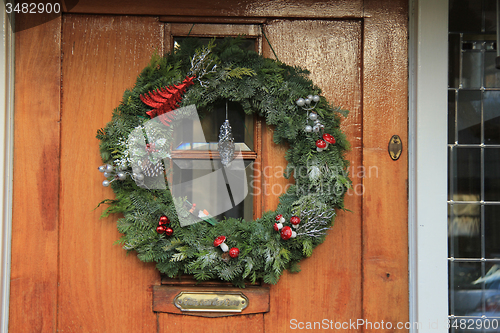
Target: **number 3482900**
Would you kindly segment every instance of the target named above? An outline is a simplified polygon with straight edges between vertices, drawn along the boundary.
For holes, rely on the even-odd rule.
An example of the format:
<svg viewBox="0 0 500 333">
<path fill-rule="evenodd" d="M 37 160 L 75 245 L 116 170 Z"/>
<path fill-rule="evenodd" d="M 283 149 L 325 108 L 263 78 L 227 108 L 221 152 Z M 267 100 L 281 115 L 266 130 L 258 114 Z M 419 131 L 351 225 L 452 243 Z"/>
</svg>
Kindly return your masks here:
<svg viewBox="0 0 500 333">
<path fill-rule="evenodd" d="M 46 13 L 54 13 L 58 14 L 61 10 L 61 7 L 59 3 L 18 3 L 14 5 L 11 3 L 6 3 L 6 11 L 8 14 L 13 13 L 30 13 L 34 14 L 39 13 L 37 14 Z"/>
</svg>

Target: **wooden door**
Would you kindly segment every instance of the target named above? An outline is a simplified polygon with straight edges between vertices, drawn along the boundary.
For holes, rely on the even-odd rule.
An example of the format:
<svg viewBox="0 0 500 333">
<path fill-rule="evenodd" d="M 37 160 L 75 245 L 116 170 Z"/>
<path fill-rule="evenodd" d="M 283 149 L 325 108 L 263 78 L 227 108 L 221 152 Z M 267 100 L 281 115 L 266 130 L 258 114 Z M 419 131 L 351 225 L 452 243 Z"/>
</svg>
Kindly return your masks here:
<svg viewBox="0 0 500 333">
<path fill-rule="evenodd" d="M 373 322 L 408 322 L 407 187 L 407 151 L 396 161 L 392 161 L 386 149 L 391 135 L 398 134 L 407 147 L 407 13 L 406 1 L 366 1 L 353 2 L 338 1 L 301 3 L 281 8 L 257 1 L 236 5 L 230 1 L 219 2 L 216 7 L 199 2 L 196 10 L 172 3 L 168 10 L 153 1 L 140 7 L 113 2 L 103 10 L 107 14 L 130 14 L 126 16 L 98 14 L 99 8 L 93 1 L 83 1 L 61 17 L 16 33 L 16 88 L 14 191 L 11 290 L 9 327 L 12 332 L 192 332 L 200 330 L 211 332 L 285 332 L 317 323 L 332 325 L 363 319 Z M 341 212 L 325 242 L 316 249 L 312 257 L 301 262 L 302 273 L 294 274 L 285 273 L 277 285 L 271 287 L 269 313 L 219 318 L 203 318 L 152 312 L 152 286 L 160 284 L 160 278 L 153 265 L 144 263 L 112 243 L 120 237 L 115 225 L 116 216 L 99 221 L 100 209 L 94 210 L 97 202 L 112 197 L 111 189 L 100 187 L 101 175 L 95 170 L 100 162 L 95 132 L 108 122 L 125 89 L 132 86 L 138 73 L 148 62 L 153 51 L 166 49 L 166 26 L 157 15 L 168 15 L 175 21 L 260 22 L 280 61 L 308 68 L 314 81 L 332 103 L 352 110 L 342 125 L 352 145 L 348 156 L 353 188 L 347 195 L 346 206 L 351 212 Z M 284 148 L 271 144 L 272 128 L 262 130 L 262 161 L 265 166 L 276 167 L 284 165 Z M 33 16 L 17 15 L 17 27 L 33 26 Z M 264 210 L 276 208 L 278 198 L 270 196 L 263 201 Z M 381 331 L 372 327 L 349 327 L 345 331 Z M 263 54 L 273 58 L 268 44 L 263 42 Z M 283 178 L 270 180 L 269 187 Z"/>
</svg>

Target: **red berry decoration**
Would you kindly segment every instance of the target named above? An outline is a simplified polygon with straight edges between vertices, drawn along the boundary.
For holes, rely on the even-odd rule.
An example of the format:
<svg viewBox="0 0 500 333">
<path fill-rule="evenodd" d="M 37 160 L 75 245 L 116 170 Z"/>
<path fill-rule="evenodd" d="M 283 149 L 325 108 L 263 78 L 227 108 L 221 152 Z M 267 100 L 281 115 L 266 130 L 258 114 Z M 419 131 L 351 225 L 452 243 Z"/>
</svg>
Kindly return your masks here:
<svg viewBox="0 0 500 333">
<path fill-rule="evenodd" d="M 170 222 L 169 218 L 165 215 L 162 215 L 159 220 L 159 225 L 165 225 L 170 223 Z"/>
<path fill-rule="evenodd" d="M 229 254 L 231 258 L 235 258 L 238 257 L 239 253 L 240 252 L 238 248 L 234 247 L 229 250 Z"/>
<path fill-rule="evenodd" d="M 173 229 L 171 227 L 167 227 L 165 230 L 165 234 L 168 236 L 171 236 L 173 233 Z"/>
<path fill-rule="evenodd" d="M 292 216 L 290 219 L 290 221 L 293 227 L 296 228 L 297 228 L 301 220 L 300 219 L 298 216 Z"/>
<path fill-rule="evenodd" d="M 156 229 L 156 232 L 160 234 L 165 233 L 166 229 L 163 225 L 159 225 Z"/>
</svg>

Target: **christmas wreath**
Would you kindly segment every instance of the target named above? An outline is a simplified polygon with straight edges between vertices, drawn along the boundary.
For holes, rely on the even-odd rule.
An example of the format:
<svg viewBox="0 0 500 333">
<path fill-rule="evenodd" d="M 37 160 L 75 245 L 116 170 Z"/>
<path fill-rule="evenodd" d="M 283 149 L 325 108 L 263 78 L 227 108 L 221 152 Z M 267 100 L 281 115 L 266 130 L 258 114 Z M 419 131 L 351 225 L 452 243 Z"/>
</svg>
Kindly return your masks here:
<svg viewBox="0 0 500 333">
<path fill-rule="evenodd" d="M 276 284 L 285 269 L 295 272 L 301 271 L 298 264 L 302 258 L 311 256 L 314 248 L 324 241 L 327 231 L 333 223 L 337 209 L 344 209 L 344 195 L 350 186 L 344 154 L 349 144 L 339 126 L 341 115 L 346 116 L 348 111 L 331 106 L 308 77 L 308 71 L 266 58 L 244 48 L 241 39 L 225 39 L 217 43 L 213 40 L 207 45 L 197 39 L 187 38 L 169 54 L 162 56 L 154 54 L 149 65 L 141 72 L 134 87 L 124 93 L 123 100 L 113 113 L 112 120 L 97 133 L 103 165 L 98 168 L 106 178 L 102 185 L 112 187 L 117 198 L 102 201 L 110 206 L 102 214 L 122 213 L 123 217 L 117 220 L 118 231 L 124 235 L 118 242 L 127 250 L 136 252 L 141 261 L 156 262 L 157 269 L 170 277 L 191 274 L 198 280 L 217 279 L 230 281 L 237 286 L 244 287 L 246 281 L 254 282 L 260 278 L 266 283 Z M 285 156 L 288 163 L 284 177 L 294 177 L 294 182 L 280 197 L 276 211 L 265 212 L 259 219 L 251 221 L 228 217 L 217 220 L 203 207 L 198 207 L 186 197 L 176 196 L 169 181 L 172 176 L 172 151 L 176 150 L 175 133 L 186 119 L 210 113 L 215 104 L 227 101 L 240 104 L 246 114 L 256 114 L 274 127 L 274 143 L 280 144 L 288 143 L 289 148 Z M 228 119 L 220 127 L 218 149 L 223 170 L 237 164 L 238 156 Z M 207 189 L 207 196 L 215 196 Z"/>
</svg>

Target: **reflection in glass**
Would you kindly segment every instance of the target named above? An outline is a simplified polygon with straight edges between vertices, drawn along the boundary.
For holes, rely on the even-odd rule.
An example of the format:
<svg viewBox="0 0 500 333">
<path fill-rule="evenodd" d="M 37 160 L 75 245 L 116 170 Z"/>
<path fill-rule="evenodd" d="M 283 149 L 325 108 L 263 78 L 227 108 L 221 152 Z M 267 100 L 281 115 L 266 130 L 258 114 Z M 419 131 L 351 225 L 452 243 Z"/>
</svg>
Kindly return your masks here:
<svg viewBox="0 0 500 333">
<path fill-rule="evenodd" d="M 450 166 L 453 177 L 453 179 L 449 180 L 453 182 L 453 198 L 457 195 L 468 195 L 476 198 L 480 197 L 481 184 L 480 179 L 481 172 L 480 157 L 481 150 L 477 148 L 465 148 L 457 147 L 451 151 L 452 156 L 450 159 L 451 164 Z"/>
<path fill-rule="evenodd" d="M 449 34 L 449 67 L 448 80 L 448 84 L 450 88 L 459 88 L 460 76 L 460 56 L 461 52 L 460 41 L 460 34 Z"/>
<path fill-rule="evenodd" d="M 483 110 L 484 114 L 484 144 L 500 144 L 500 91 L 485 91 L 484 94 Z M 500 74 L 500 70 L 496 70 Z"/>
<path fill-rule="evenodd" d="M 484 186 L 484 199 L 488 201 L 500 201 L 500 149 L 496 148 L 485 148 L 484 151 L 484 179 L 485 177 Z"/>
<path fill-rule="evenodd" d="M 462 84 L 462 88 L 481 88 L 482 84 L 482 53 L 475 51 L 464 51 L 462 59 L 462 78 L 461 82 Z M 477 45 L 472 45 L 473 48 Z"/>
<path fill-rule="evenodd" d="M 500 205 L 485 205 L 484 209 L 485 213 L 484 221 L 485 227 L 485 257 L 489 259 L 500 259 Z"/>
<path fill-rule="evenodd" d="M 460 90 L 458 94 L 457 127 L 458 127 L 458 143 L 464 144 L 477 143 L 481 143 L 481 91 L 476 91 Z"/>
<path fill-rule="evenodd" d="M 456 316 L 463 315 L 473 312 L 482 301 L 483 292 L 482 291 L 482 284 L 473 282 L 482 277 L 481 270 L 481 263 L 477 262 L 450 262 L 449 266 L 450 278 L 449 282 L 450 294 L 450 313 Z"/>
<path fill-rule="evenodd" d="M 500 70 L 496 69 L 495 64 L 496 52 L 493 51 L 489 52 L 485 52 L 484 67 L 484 88 L 491 88 L 500 87 Z"/>
<path fill-rule="evenodd" d="M 481 206 L 478 204 L 451 204 L 449 208 L 448 235 L 449 239 L 449 256 L 457 258 L 473 258 L 481 256 Z M 460 201 L 475 201 L 479 200 L 479 197 L 468 195 L 456 195 L 453 200 Z"/>
<path fill-rule="evenodd" d="M 449 32 L 481 32 L 482 24 L 482 5 L 481 1 L 473 0 L 449 0 Z"/>
<path fill-rule="evenodd" d="M 455 96 L 456 94 L 455 90 L 449 90 L 448 93 L 448 143 L 451 144 L 455 143 L 456 137 L 455 139 L 455 134 L 456 108 L 456 100 Z"/>
</svg>

